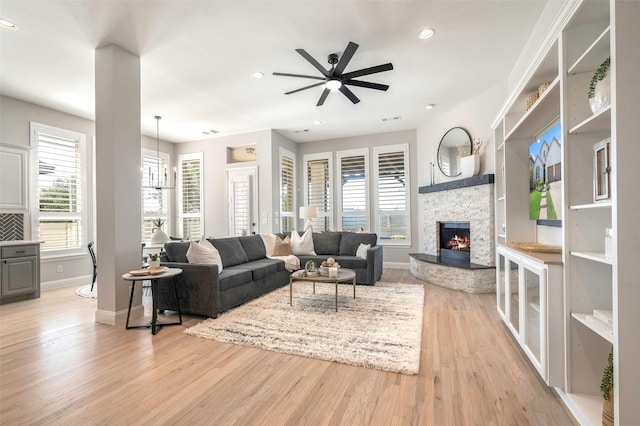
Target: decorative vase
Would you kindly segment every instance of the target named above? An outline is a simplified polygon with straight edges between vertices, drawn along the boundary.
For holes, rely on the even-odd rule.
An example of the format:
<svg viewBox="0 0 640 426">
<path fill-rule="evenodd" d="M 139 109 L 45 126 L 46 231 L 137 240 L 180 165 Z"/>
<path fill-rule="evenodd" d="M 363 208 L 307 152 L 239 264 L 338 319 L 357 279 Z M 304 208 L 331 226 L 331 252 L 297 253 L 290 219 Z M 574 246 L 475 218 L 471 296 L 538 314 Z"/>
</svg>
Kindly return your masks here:
<svg viewBox="0 0 640 426">
<path fill-rule="evenodd" d="M 604 78 L 595 84 L 594 95 L 592 98 L 589 98 L 589 102 L 592 113 L 596 114 L 611 104 L 611 81 L 610 74 L 611 73 L 607 72 Z"/>
<path fill-rule="evenodd" d="M 152 269 L 159 268 L 160 266 L 160 261 L 159 259 L 157 260 L 150 260 L 149 263 L 149 268 Z"/>
<path fill-rule="evenodd" d="M 613 387 L 609 387 L 608 399 L 603 401 L 602 424 L 604 426 L 614 426 L 614 402 Z"/>
<path fill-rule="evenodd" d="M 151 241 L 151 244 L 163 244 L 169 241 L 169 237 L 167 235 L 162 229 L 158 228 L 157 228 L 155 232 L 153 233 Z"/>
<path fill-rule="evenodd" d="M 470 155 L 465 157 L 461 157 L 460 160 L 461 178 L 468 178 L 477 175 L 480 169 L 480 157 L 477 153 L 473 155 Z"/>
</svg>

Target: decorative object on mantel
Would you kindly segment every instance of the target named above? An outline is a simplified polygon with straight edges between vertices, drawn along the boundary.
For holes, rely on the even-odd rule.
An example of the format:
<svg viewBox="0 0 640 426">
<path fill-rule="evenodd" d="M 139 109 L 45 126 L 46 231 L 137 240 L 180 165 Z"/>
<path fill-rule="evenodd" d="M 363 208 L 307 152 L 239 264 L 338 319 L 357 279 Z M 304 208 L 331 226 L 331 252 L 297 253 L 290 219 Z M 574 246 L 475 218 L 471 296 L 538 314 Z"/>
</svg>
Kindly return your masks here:
<svg viewBox="0 0 640 426">
<path fill-rule="evenodd" d="M 613 392 L 614 386 L 613 361 L 613 346 L 608 356 L 608 363 L 604 370 L 601 385 L 601 390 L 604 401 L 603 403 L 602 422 L 603 426 L 614 426 L 614 396 Z"/>
<path fill-rule="evenodd" d="M 611 80 L 608 71 L 610 67 L 610 57 L 607 58 L 594 73 L 589 85 L 588 95 L 589 103 L 592 113 L 596 114 L 611 104 Z"/>
<path fill-rule="evenodd" d="M 484 142 L 477 137 L 472 144 L 471 154 L 467 155 L 461 155 L 460 160 L 461 177 L 466 178 L 470 177 L 475 176 L 479 173 L 480 169 L 480 150 Z"/>
<path fill-rule="evenodd" d="M 151 241 L 152 244 L 163 244 L 170 240 L 166 233 L 161 229 L 165 222 L 166 221 L 160 218 L 157 218 L 152 221 L 154 227 L 152 230 L 153 233 Z"/>
<path fill-rule="evenodd" d="M 514 242 L 513 245 L 523 250 L 531 252 L 545 253 L 554 254 L 562 254 L 562 247 L 546 244 L 534 242 Z"/>
</svg>

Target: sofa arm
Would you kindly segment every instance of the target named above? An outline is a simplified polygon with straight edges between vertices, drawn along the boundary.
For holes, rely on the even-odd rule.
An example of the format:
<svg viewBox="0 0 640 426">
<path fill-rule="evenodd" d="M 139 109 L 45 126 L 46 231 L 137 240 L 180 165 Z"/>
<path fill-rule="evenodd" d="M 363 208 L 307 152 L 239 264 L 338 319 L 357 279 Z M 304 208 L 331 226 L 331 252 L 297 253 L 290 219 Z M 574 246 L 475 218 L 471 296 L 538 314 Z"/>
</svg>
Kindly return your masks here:
<svg viewBox="0 0 640 426">
<path fill-rule="evenodd" d="M 213 318 L 217 317 L 220 311 L 220 299 L 218 266 L 209 264 L 198 264 L 171 262 L 162 262 L 160 265 L 173 268 L 179 268 L 184 271 L 176 277 L 176 284 L 179 302 L 182 313 L 205 316 Z M 176 310 L 175 296 L 171 285 L 163 285 L 158 286 L 157 305 L 158 309 L 172 310 Z"/>
<path fill-rule="evenodd" d="M 383 267 L 383 246 L 379 245 L 376 245 L 367 250 L 367 284 L 373 285 L 381 278 Z"/>
</svg>

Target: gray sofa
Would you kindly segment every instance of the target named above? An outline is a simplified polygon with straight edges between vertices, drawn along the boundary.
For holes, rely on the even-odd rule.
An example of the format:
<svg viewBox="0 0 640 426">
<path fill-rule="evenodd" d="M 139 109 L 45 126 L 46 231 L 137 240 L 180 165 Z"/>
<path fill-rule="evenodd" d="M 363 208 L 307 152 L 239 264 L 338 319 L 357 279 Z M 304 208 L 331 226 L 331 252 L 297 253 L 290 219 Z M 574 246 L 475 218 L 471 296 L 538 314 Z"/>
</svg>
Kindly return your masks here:
<svg viewBox="0 0 640 426">
<path fill-rule="evenodd" d="M 165 244 L 161 265 L 169 267 L 181 268 L 184 272 L 177 277 L 177 289 L 181 312 L 215 318 L 221 313 L 288 284 L 290 274 L 285 268 L 285 263 L 280 260 L 267 258 L 263 239 L 259 235 L 214 239 L 208 239 L 219 252 L 224 266 L 220 274 L 217 265 L 188 263 L 186 255 L 190 242 L 171 241 Z M 315 260 L 318 264 L 330 257 L 334 257 L 342 267 L 353 269 L 356 273 L 356 281 L 360 284 L 374 285 L 382 273 L 382 246 L 376 246 L 377 238 L 376 234 L 335 232 L 313 234 L 317 256 L 299 256 L 302 267 L 309 260 Z M 158 310 L 177 310 L 175 296 L 170 285 L 160 285 L 156 294 Z M 360 242 L 373 245 L 367 254 L 367 259 L 356 258 L 355 253 Z"/>
</svg>

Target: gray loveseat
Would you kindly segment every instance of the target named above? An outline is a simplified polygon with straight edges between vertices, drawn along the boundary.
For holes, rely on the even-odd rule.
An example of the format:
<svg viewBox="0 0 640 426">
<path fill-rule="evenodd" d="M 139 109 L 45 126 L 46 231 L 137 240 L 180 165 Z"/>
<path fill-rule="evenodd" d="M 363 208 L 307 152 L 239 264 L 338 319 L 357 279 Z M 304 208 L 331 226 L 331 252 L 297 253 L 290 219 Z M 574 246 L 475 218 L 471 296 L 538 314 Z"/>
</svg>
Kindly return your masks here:
<svg viewBox="0 0 640 426">
<path fill-rule="evenodd" d="M 188 263 L 186 255 L 190 242 L 173 241 L 166 243 L 161 265 L 169 267 L 181 268 L 184 272 L 177 277 L 177 290 L 181 311 L 185 313 L 216 318 L 220 313 L 240 305 L 282 286 L 288 284 L 290 274 L 285 268 L 285 263 L 280 260 L 267 258 L 263 239 L 259 235 L 214 239 L 208 239 L 219 252 L 224 266 L 221 274 L 217 265 Z M 375 245 L 377 238 L 376 234 L 336 232 L 313 234 L 317 256 L 298 256 L 302 267 L 309 260 L 315 260 L 319 264 L 329 257 L 334 257 L 342 267 L 353 269 L 356 273 L 356 281 L 360 284 L 374 285 L 382 273 L 382 246 Z M 173 310 L 177 308 L 171 285 L 159 285 L 157 295 L 157 308 L 165 310 Z M 373 245 L 367 254 L 367 259 L 356 258 L 355 253 L 361 242 Z"/>
</svg>

